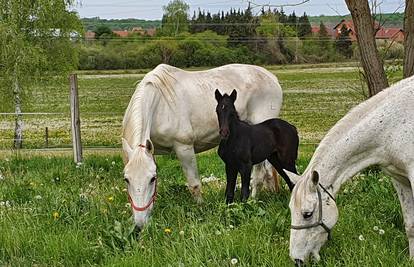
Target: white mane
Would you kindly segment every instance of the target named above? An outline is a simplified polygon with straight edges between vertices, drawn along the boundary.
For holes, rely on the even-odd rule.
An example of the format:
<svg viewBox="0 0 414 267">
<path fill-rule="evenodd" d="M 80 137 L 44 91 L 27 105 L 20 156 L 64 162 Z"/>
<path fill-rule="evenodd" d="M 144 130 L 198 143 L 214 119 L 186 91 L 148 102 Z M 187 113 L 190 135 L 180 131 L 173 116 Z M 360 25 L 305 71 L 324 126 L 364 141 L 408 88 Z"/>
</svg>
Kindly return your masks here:
<svg viewBox="0 0 414 267">
<path fill-rule="evenodd" d="M 146 103 L 143 99 L 149 91 L 147 90 L 157 90 L 171 108 L 175 102 L 176 95 L 174 91 L 174 86 L 177 82 L 177 79 L 172 74 L 180 70 L 174 67 L 165 64 L 161 64 L 146 75 L 138 85 L 127 108 L 123 121 L 123 130 L 124 134 L 129 140 L 134 137 L 137 137 L 141 132 L 144 126 L 143 123 L 143 107 L 150 107 L 152 103 Z M 126 126 L 130 126 L 127 130 Z M 134 146 L 137 144 L 132 144 L 130 145 Z M 146 121 L 150 123 L 150 120 Z"/>
</svg>

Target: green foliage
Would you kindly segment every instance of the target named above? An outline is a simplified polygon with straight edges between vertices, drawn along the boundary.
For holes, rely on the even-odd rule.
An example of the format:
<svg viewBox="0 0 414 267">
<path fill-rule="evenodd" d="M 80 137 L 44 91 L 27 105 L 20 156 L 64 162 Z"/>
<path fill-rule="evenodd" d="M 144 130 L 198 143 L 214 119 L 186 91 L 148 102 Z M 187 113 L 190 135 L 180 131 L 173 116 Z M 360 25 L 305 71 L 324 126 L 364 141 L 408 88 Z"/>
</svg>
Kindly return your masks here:
<svg viewBox="0 0 414 267">
<path fill-rule="evenodd" d="M 95 32 L 95 37 L 96 39 L 100 39 L 100 37 L 104 34 L 106 34 L 110 36 L 113 34 L 111 29 L 108 26 L 104 25 L 99 25 L 101 26 L 98 26 L 94 32 Z"/>
<path fill-rule="evenodd" d="M 298 27 L 297 32 L 298 30 L 298 36 L 301 38 L 303 38 L 311 36 L 312 32 L 311 24 L 310 23 L 307 15 L 304 12 L 303 16 L 300 17 L 298 21 Z"/>
<path fill-rule="evenodd" d="M 0 44 L 0 91 L 8 98 L 3 100 L 3 104 L 10 106 L 13 102 L 9 99 L 16 83 L 23 92 L 30 90 L 34 80 L 38 79 L 45 75 L 65 75 L 70 71 L 76 68 L 78 63 L 78 57 L 72 40 L 73 34 L 80 36 L 82 32 L 82 26 L 76 13 L 67 10 L 74 5 L 74 1 L 48 0 L 35 1 L 15 0 L 0 0 Z"/>
<path fill-rule="evenodd" d="M 188 16 L 189 6 L 188 4 L 181 0 L 173 0 L 168 3 L 168 5 L 163 7 L 164 13 L 162 20 L 161 28 L 159 34 L 163 36 L 176 36 L 180 34 L 189 30 L 188 20 Z"/>
<path fill-rule="evenodd" d="M 337 37 L 336 42 L 336 51 L 343 55 L 343 56 L 347 58 L 351 58 L 353 53 L 352 48 L 352 43 L 351 39 L 349 35 L 350 32 L 345 25 L 342 25 L 339 36 Z"/>
<path fill-rule="evenodd" d="M 377 20 L 380 20 L 384 22 L 384 27 L 398 27 L 402 28 L 403 24 L 404 14 L 403 12 L 399 13 L 395 13 L 383 13 L 379 15 L 378 16 Z M 330 16 L 320 15 L 318 16 L 309 16 L 310 23 L 313 25 L 316 25 L 322 21 L 324 24 L 330 26 L 328 27 L 333 27 L 339 23 L 342 19 L 348 20 L 352 19 L 351 15 L 339 16 Z"/>
</svg>

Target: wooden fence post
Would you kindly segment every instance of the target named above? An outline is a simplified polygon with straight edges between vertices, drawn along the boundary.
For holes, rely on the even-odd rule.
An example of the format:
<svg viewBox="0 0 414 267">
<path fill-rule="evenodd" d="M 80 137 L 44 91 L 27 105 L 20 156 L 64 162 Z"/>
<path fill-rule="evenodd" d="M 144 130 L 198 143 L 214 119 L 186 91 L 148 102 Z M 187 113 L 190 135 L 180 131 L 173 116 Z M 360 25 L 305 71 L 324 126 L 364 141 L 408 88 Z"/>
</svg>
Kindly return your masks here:
<svg viewBox="0 0 414 267">
<path fill-rule="evenodd" d="M 48 127 L 46 127 L 45 130 L 45 147 L 48 148 L 49 138 L 49 134 Z"/>
<path fill-rule="evenodd" d="M 82 150 L 80 130 L 80 115 L 79 111 L 78 90 L 77 75 L 72 73 L 69 77 L 70 85 L 70 101 L 71 119 L 72 139 L 74 158 L 75 163 L 78 163 L 82 161 Z"/>
</svg>

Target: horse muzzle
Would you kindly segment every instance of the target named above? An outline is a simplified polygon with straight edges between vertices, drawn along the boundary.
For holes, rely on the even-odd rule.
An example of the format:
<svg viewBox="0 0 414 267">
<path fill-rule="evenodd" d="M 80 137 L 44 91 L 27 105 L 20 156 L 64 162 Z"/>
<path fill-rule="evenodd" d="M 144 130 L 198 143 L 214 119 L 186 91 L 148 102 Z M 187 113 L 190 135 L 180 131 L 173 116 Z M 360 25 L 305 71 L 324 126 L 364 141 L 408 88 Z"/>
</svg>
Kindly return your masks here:
<svg viewBox="0 0 414 267">
<path fill-rule="evenodd" d="M 294 260 L 295 262 L 295 266 L 299 267 L 304 266 L 304 262 L 300 259 L 296 259 Z"/>
<path fill-rule="evenodd" d="M 229 129 L 225 128 L 221 129 L 220 129 L 219 133 L 221 138 L 226 140 L 228 137 L 230 132 Z"/>
</svg>

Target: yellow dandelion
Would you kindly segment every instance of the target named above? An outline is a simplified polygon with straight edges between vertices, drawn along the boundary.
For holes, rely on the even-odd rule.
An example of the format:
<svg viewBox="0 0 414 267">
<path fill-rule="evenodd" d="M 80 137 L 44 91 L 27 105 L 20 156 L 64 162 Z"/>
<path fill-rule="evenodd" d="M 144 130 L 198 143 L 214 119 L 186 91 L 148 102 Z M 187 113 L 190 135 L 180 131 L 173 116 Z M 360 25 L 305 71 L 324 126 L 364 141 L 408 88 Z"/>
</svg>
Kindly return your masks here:
<svg viewBox="0 0 414 267">
<path fill-rule="evenodd" d="M 56 210 L 55 213 L 54 211 L 52 215 L 54 219 L 58 219 L 60 216 L 60 215 Z"/>
<path fill-rule="evenodd" d="M 109 198 L 108 196 L 108 201 L 112 202 L 114 199 L 113 195 L 112 197 L 111 195 Z"/>
<path fill-rule="evenodd" d="M 164 231 L 166 234 L 171 234 L 172 230 L 173 229 L 167 228 L 165 228 Z"/>
</svg>

